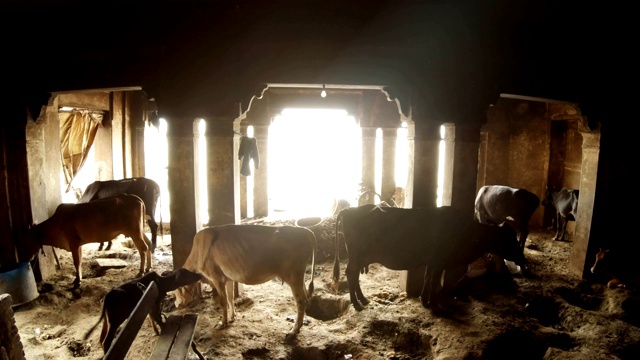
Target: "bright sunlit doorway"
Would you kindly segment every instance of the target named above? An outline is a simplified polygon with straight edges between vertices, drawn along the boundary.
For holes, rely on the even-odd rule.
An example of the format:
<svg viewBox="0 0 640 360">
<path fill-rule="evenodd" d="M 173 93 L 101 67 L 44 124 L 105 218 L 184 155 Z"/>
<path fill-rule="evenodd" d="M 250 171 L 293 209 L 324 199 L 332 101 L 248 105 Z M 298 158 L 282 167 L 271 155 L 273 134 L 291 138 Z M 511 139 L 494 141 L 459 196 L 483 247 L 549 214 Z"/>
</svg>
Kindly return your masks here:
<svg viewBox="0 0 640 360">
<path fill-rule="evenodd" d="M 284 109 L 281 114 L 275 117 L 269 129 L 268 153 L 269 161 L 268 187 L 269 197 L 269 215 L 277 217 L 280 213 L 289 218 L 312 216 L 326 217 L 331 215 L 337 199 L 346 199 L 350 201 L 357 198 L 361 173 L 361 130 L 355 119 L 344 110 L 330 109 Z"/>
</svg>

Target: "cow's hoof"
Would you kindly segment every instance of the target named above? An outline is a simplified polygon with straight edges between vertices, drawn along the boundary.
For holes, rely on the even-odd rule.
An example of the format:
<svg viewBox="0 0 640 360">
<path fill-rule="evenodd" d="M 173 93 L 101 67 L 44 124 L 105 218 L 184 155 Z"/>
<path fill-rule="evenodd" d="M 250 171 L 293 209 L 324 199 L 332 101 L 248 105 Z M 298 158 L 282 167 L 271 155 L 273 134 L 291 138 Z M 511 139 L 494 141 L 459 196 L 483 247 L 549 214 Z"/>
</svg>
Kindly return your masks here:
<svg viewBox="0 0 640 360">
<path fill-rule="evenodd" d="M 299 330 L 297 331 L 292 330 L 286 334 L 285 337 L 285 342 L 289 342 L 294 340 L 296 339 L 299 332 Z"/>
<path fill-rule="evenodd" d="M 364 310 L 364 305 L 363 307 L 360 303 L 357 303 L 353 304 L 354 309 L 359 312 Z"/>
<path fill-rule="evenodd" d="M 431 307 L 431 303 L 428 301 L 421 301 L 422 306 L 426 309 L 432 308 Z"/>
<path fill-rule="evenodd" d="M 229 325 L 227 323 L 220 321 L 215 327 L 215 329 L 216 329 L 220 330 L 225 328 Z"/>
</svg>

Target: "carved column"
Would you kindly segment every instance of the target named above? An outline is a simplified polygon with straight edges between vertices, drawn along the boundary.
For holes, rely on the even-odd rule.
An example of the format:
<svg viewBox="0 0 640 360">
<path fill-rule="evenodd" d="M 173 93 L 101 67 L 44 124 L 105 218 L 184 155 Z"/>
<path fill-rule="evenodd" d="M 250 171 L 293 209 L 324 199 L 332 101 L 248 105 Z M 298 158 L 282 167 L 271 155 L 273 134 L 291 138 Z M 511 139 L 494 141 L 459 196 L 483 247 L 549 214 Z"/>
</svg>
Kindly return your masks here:
<svg viewBox="0 0 640 360">
<path fill-rule="evenodd" d="M 268 141 L 269 125 L 254 125 L 254 137 L 256 138 L 259 155 L 259 168 L 253 171 L 254 183 L 254 200 L 253 204 L 254 208 L 254 216 L 259 217 L 263 217 L 268 216 L 269 209 L 268 196 Z"/>
<path fill-rule="evenodd" d="M 171 239 L 174 270 L 182 267 L 190 252 L 194 236 L 197 230 L 196 221 L 195 180 L 195 147 L 197 139 L 197 129 L 198 123 L 192 119 L 167 119 L 168 167 L 168 188 L 170 196 L 170 213 Z"/>
<path fill-rule="evenodd" d="M 396 185 L 395 180 L 395 162 L 397 142 L 397 128 L 385 128 L 381 131 L 383 132 L 382 147 L 382 176 L 381 197 L 387 202 L 394 194 Z"/>
<path fill-rule="evenodd" d="M 588 272 L 591 265 L 592 259 L 586 255 L 591 253 L 589 248 L 595 199 L 596 195 L 596 185 L 600 147 L 600 134 L 599 130 L 592 131 L 588 129 L 585 119 L 578 122 L 578 127 L 583 139 L 582 146 L 582 158 L 579 200 L 575 225 L 575 234 L 569 260 L 569 267 L 570 271 L 582 277 Z"/>
<path fill-rule="evenodd" d="M 363 188 L 370 189 L 375 189 L 375 154 L 376 132 L 376 128 L 366 127 L 362 129 L 362 173 L 361 184 Z M 374 203 L 374 199 L 370 198 L 367 203 Z"/>
</svg>

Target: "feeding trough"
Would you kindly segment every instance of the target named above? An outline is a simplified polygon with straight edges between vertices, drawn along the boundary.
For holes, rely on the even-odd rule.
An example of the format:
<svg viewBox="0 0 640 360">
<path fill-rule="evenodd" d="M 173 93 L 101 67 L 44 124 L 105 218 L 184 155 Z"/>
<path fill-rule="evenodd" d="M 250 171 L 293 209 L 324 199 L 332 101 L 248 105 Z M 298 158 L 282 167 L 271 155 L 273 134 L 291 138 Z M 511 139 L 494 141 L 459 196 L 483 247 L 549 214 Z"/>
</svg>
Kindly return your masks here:
<svg viewBox="0 0 640 360">
<path fill-rule="evenodd" d="M 12 306 L 18 306 L 29 302 L 37 298 L 39 294 L 37 288 L 33 271 L 29 262 L 25 261 L 17 264 L 7 269 L 3 269 L 0 273 L 0 294 L 7 293 L 12 296 Z"/>
<path fill-rule="evenodd" d="M 311 228 L 318 225 L 322 222 L 322 218 L 320 217 L 304 217 L 306 218 L 302 218 L 295 221 L 295 225 L 301 227 Z"/>
</svg>

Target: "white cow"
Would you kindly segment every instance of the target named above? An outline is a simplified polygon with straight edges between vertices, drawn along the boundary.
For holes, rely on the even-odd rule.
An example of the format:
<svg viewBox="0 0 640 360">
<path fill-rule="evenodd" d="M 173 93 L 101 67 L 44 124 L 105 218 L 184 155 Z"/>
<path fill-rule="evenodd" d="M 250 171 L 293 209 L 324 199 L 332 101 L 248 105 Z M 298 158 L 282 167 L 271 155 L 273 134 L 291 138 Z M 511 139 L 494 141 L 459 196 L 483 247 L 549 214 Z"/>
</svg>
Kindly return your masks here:
<svg viewBox="0 0 640 360">
<path fill-rule="evenodd" d="M 306 228 L 289 226 L 239 225 L 222 225 L 202 229 L 195 236 L 190 254 L 184 264 L 183 268 L 202 275 L 203 280 L 216 289 L 222 310 L 222 318 L 215 328 L 222 329 L 235 319 L 235 310 L 233 298 L 233 281 L 249 285 L 262 284 L 277 277 L 289 285 L 297 305 L 297 318 L 293 327 L 287 335 L 287 340 L 298 334 L 303 323 L 303 318 L 308 300 L 313 292 L 314 262 L 316 247 L 315 234 Z M 188 303 L 191 295 L 202 296 L 200 283 L 196 283 L 176 290 L 176 306 Z M 306 290 L 304 279 L 309 258 L 311 258 L 311 282 Z"/>
</svg>

